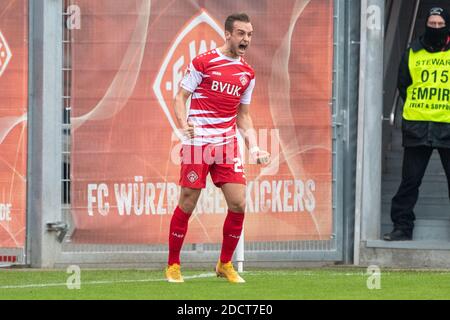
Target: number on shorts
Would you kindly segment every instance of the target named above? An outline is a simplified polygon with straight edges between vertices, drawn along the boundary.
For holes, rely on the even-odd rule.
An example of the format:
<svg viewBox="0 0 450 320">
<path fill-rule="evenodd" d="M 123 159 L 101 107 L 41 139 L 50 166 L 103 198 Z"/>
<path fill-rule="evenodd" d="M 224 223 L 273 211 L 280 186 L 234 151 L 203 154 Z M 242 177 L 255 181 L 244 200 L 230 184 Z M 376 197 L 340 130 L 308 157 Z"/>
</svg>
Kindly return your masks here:
<svg viewBox="0 0 450 320">
<path fill-rule="evenodd" d="M 242 173 L 244 172 L 242 164 L 242 160 L 239 158 L 235 158 L 234 160 L 233 158 L 234 164 L 234 171 L 237 173 Z"/>
</svg>

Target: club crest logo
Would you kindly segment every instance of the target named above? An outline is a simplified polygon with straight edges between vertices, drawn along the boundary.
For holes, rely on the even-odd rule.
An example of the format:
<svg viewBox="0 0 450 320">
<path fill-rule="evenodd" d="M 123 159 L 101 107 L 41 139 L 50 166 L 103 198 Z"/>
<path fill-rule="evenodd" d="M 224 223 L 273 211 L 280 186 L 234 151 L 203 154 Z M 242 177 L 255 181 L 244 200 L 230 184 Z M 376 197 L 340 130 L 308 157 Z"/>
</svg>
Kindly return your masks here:
<svg viewBox="0 0 450 320">
<path fill-rule="evenodd" d="M 195 183 L 199 178 L 199 177 L 196 172 L 192 171 L 187 175 L 188 180 L 192 183 Z"/>
<path fill-rule="evenodd" d="M 174 99 L 178 92 L 180 84 L 184 76 L 190 72 L 188 68 L 191 62 L 196 56 L 220 46 L 224 41 L 223 29 L 219 25 L 204 9 L 201 13 L 194 17 L 184 27 L 173 41 L 168 51 L 164 57 L 163 62 L 158 73 L 153 86 L 153 90 L 157 98 L 158 102 L 171 126 L 174 131 L 179 134 L 175 120 L 175 116 L 171 107 Z"/>
<path fill-rule="evenodd" d="M 242 77 L 241 75 L 240 81 L 243 86 L 246 86 L 248 84 L 249 80 L 249 79 L 247 75 L 243 75 Z"/>
<path fill-rule="evenodd" d="M 6 69 L 12 57 L 12 53 L 11 52 L 8 44 L 0 29 L 0 78 Z"/>
</svg>

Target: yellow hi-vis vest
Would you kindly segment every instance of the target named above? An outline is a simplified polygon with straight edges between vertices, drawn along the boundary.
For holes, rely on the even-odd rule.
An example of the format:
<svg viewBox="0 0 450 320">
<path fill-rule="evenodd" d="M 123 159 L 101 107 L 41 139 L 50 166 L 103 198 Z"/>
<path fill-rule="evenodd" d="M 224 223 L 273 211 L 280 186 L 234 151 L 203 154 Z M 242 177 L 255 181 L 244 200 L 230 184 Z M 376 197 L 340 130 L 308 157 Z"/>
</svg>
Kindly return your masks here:
<svg viewBox="0 0 450 320">
<path fill-rule="evenodd" d="M 412 79 L 412 84 L 408 87 L 407 94 L 407 98 L 404 105 L 403 118 L 407 120 L 420 121 L 429 121 L 445 123 L 450 123 L 450 51 L 430 53 L 424 49 L 414 52 L 411 48 L 409 56 L 409 68 Z"/>
</svg>

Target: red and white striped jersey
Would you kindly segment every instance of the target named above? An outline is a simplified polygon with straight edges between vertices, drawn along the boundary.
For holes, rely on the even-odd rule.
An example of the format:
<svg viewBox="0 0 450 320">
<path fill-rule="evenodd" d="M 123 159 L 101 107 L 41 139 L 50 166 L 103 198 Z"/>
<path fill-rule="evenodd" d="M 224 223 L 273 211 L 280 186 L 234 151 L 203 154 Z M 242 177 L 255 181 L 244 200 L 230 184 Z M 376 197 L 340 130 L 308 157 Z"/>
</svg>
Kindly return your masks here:
<svg viewBox="0 0 450 320">
<path fill-rule="evenodd" d="M 183 142 L 184 144 L 201 146 L 209 144 L 224 145 L 236 138 L 236 122 L 239 104 L 250 104 L 253 90 L 255 86 L 255 78 L 254 71 L 245 61 L 242 57 L 235 59 L 223 55 L 218 49 L 214 49 L 198 56 L 192 61 L 181 83 L 181 87 L 192 93 L 190 109 L 187 119 L 195 125 L 195 138 Z"/>
</svg>

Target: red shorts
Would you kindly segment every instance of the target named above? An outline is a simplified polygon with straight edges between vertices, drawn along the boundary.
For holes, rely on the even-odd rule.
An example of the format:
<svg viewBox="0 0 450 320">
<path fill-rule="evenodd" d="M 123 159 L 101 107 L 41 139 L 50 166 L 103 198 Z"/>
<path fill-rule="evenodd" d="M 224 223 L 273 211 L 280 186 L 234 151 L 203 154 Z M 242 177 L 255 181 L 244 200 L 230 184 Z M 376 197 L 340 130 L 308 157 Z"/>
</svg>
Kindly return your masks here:
<svg viewBox="0 0 450 320">
<path fill-rule="evenodd" d="M 209 172 L 213 182 L 219 188 L 228 183 L 242 184 L 246 186 L 246 180 L 242 162 L 237 141 L 224 146 L 216 146 L 212 145 L 198 146 L 183 145 L 181 151 L 181 170 L 179 183 L 181 187 L 185 187 L 195 189 L 202 189 L 206 187 L 206 179 Z"/>
</svg>

